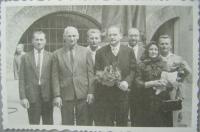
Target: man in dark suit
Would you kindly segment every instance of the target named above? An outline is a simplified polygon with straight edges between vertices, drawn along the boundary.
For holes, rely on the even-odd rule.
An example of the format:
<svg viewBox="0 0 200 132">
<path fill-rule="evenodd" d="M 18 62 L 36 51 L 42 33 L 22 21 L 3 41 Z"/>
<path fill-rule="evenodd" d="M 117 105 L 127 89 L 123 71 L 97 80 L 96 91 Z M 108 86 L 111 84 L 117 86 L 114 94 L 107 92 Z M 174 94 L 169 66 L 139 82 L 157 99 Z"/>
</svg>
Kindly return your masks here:
<svg viewBox="0 0 200 132">
<path fill-rule="evenodd" d="M 95 62 L 95 58 L 96 52 L 99 48 L 100 49 L 101 38 L 101 34 L 100 30 L 96 29 L 91 28 L 93 29 L 89 29 L 87 33 L 87 40 L 88 44 L 89 44 L 87 48 L 88 48 L 88 54 L 87 52 L 88 57 L 91 57 L 92 59 L 92 65 L 94 69 Z M 93 121 L 95 120 L 95 115 L 96 115 L 94 107 L 94 103 L 96 102 L 91 102 L 89 105 L 89 112 L 88 125 L 93 125 Z M 94 88 L 95 90 L 95 85 Z"/>
<path fill-rule="evenodd" d="M 32 124 L 39 124 L 40 122 L 40 118 L 42 115 L 42 123 L 45 124 L 53 124 L 53 117 L 52 96 L 52 92 L 50 87 L 51 75 L 51 67 L 52 57 L 51 53 L 48 52 L 44 50 L 44 48 L 46 44 L 46 37 L 43 31 L 34 31 L 33 34 L 32 42 L 34 49 L 22 56 L 20 71 L 19 80 L 19 93 L 21 101 L 22 106 L 28 110 L 29 123 Z"/>
<path fill-rule="evenodd" d="M 111 87 L 104 85 L 100 83 L 97 83 L 97 87 L 95 91 L 95 102 L 97 118 L 95 122 L 97 126 L 98 125 L 113 126 L 115 120 L 117 126 L 127 126 L 128 116 L 128 94 L 130 86 L 134 78 L 134 72 L 136 64 L 134 53 L 130 48 L 124 45 L 120 45 L 120 41 L 122 37 L 120 31 L 121 30 L 117 27 L 113 26 L 108 29 L 108 36 L 109 44 L 103 47 L 97 51 L 96 55 L 95 72 L 99 71 L 103 71 L 106 66 L 112 65 L 116 65 L 120 71 L 122 76 L 121 80 L 118 85 L 115 85 Z"/>
<path fill-rule="evenodd" d="M 129 42 L 128 47 L 130 47 L 134 52 L 137 64 L 141 62 L 141 59 L 140 61 L 142 54 L 143 56 L 144 49 L 143 44 L 139 42 L 140 40 L 140 33 L 138 29 L 136 28 L 131 28 L 130 30 L 129 28 L 128 34 Z M 134 120 L 137 120 L 137 111 L 140 110 L 137 106 L 138 105 L 140 105 L 138 101 L 138 96 L 140 96 L 139 89 L 137 89 L 137 88 L 134 82 L 133 82 L 130 93 L 129 104 L 130 109 L 130 113 L 131 125 L 134 126 L 137 124 L 134 124 Z"/>
<path fill-rule="evenodd" d="M 56 51 L 55 52 L 53 56 L 52 77 L 52 83 L 54 98 L 54 103 L 56 106 L 61 108 L 62 124 L 69 125 L 74 125 L 74 121 L 76 118 L 76 124 L 79 125 L 87 125 L 88 119 L 88 106 L 87 104 L 92 102 L 93 98 L 93 89 L 91 85 L 91 79 L 93 76 L 92 60 L 91 57 L 87 57 L 87 52 L 88 52 L 87 48 L 78 45 L 77 42 L 79 38 L 79 35 L 78 30 L 74 27 L 66 27 L 63 36 L 65 44 L 64 47 Z"/>
</svg>

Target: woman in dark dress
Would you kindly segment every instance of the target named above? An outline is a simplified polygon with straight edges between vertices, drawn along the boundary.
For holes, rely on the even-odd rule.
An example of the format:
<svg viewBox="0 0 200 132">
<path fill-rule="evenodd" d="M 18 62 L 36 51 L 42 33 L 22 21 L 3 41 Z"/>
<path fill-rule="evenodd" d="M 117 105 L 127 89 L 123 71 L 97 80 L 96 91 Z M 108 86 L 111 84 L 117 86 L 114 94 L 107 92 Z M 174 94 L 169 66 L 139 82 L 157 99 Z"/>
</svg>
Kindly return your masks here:
<svg viewBox="0 0 200 132">
<path fill-rule="evenodd" d="M 165 69 L 165 63 L 160 59 L 159 54 L 158 46 L 153 42 L 146 47 L 146 50 L 141 62 L 138 66 L 137 69 L 136 82 L 137 86 L 140 91 L 140 96 L 138 100 L 139 100 L 137 106 L 137 107 L 141 110 L 136 113 L 136 118 L 135 122 L 136 126 L 145 127 L 168 127 L 172 126 L 172 112 L 170 111 L 165 112 L 167 111 L 162 110 L 162 106 L 161 102 L 164 100 L 169 100 L 170 98 L 169 93 L 171 89 L 167 87 L 168 83 L 166 80 L 162 80 L 161 78 L 161 74 Z M 156 90 L 160 89 L 162 92 L 156 94 Z"/>
</svg>

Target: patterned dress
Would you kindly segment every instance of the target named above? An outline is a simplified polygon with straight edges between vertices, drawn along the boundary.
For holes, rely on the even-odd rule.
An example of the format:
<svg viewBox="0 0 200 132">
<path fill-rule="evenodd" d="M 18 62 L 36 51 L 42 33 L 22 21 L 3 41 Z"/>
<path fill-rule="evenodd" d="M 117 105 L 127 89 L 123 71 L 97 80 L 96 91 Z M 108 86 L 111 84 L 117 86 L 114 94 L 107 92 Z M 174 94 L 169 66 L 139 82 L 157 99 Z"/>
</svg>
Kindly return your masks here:
<svg viewBox="0 0 200 132">
<path fill-rule="evenodd" d="M 166 90 L 157 95 L 156 96 L 155 91 L 152 86 L 152 88 L 145 88 L 145 82 L 156 80 L 159 80 L 161 77 L 161 73 L 166 69 L 165 67 L 165 63 L 159 58 L 157 58 L 153 60 L 151 59 L 147 59 L 138 65 L 136 79 L 136 83 L 138 86 L 140 97 L 139 95 L 138 101 L 136 107 L 138 107 L 138 111 L 136 111 L 135 116 L 136 114 L 135 121 L 136 126 L 145 127 L 168 127 L 172 126 L 173 122 L 172 117 L 172 111 L 166 111 L 162 109 L 162 101 L 165 100 L 169 100 L 170 98 L 169 91 L 172 89 L 168 88 Z"/>
</svg>

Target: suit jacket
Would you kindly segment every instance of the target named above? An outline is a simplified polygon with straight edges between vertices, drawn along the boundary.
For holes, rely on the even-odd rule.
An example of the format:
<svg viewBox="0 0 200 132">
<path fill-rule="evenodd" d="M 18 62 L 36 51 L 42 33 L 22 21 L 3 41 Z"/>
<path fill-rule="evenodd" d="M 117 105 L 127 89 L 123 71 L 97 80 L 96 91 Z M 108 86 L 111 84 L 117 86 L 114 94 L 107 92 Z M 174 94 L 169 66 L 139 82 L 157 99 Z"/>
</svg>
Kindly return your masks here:
<svg viewBox="0 0 200 132">
<path fill-rule="evenodd" d="M 122 80 L 128 82 L 129 86 L 131 85 L 134 78 L 135 69 L 136 65 L 136 61 L 134 53 L 130 48 L 124 45 L 120 45 L 120 48 L 117 57 L 118 62 L 117 66 L 121 72 Z M 96 99 L 114 100 L 118 99 L 121 100 L 126 100 L 127 98 L 127 92 L 124 92 L 117 87 L 115 86 L 110 88 L 106 86 L 99 83 L 97 83 L 96 94 Z M 96 59 L 95 67 L 95 71 L 103 71 L 105 67 L 111 65 L 113 53 L 112 53 L 110 45 L 106 45 L 97 51 L 95 59 Z"/>
<path fill-rule="evenodd" d="M 139 43 L 138 46 L 137 58 L 136 59 L 138 65 L 141 61 L 141 57 L 142 57 L 145 50 L 144 45 L 143 47 L 142 43 Z M 129 46 L 128 45 L 128 47 L 129 47 Z M 132 48 L 131 47 L 131 49 L 132 49 Z"/>
<path fill-rule="evenodd" d="M 138 98 L 139 95 L 140 97 L 140 89 L 137 88 L 135 80 L 132 82 L 132 88 L 130 89 L 132 89 L 130 93 L 130 99 L 133 101 L 131 102 L 136 102 Z M 145 49 L 143 45 L 141 44 L 143 43 L 139 43 L 138 46 L 137 59 L 136 58 L 137 64 L 137 66 L 140 62 L 141 64 L 141 58 L 144 54 Z M 131 49 L 133 50 L 132 47 Z"/>
<path fill-rule="evenodd" d="M 19 91 L 20 99 L 22 99 L 26 98 L 32 103 L 36 102 L 37 98 L 41 95 L 37 95 L 39 93 L 37 92 L 38 88 L 39 76 L 37 73 L 36 65 L 35 60 L 34 52 L 33 50 L 29 52 L 22 56 L 20 69 L 19 78 Z M 52 58 L 52 54 L 44 50 L 43 54 L 43 58 L 41 74 L 40 80 L 41 86 L 41 94 L 43 100 L 46 101 L 50 101 L 52 96 L 52 91 L 50 86 L 51 76 L 51 70 Z"/>
<path fill-rule="evenodd" d="M 52 73 L 52 84 L 54 97 L 58 97 L 59 96 L 64 100 L 73 100 L 76 96 L 78 100 L 79 99 L 85 99 L 87 95 L 88 94 L 92 94 L 93 92 L 93 87 L 91 86 L 91 82 L 90 78 L 92 78 L 93 74 L 92 62 L 92 58 L 91 57 L 87 57 L 87 52 L 88 52 L 87 48 L 77 45 L 73 48 L 75 48 L 74 64 L 73 69 L 70 60 L 69 52 L 70 52 L 69 48 L 65 47 L 62 48 L 54 52 L 53 58 Z"/>
</svg>

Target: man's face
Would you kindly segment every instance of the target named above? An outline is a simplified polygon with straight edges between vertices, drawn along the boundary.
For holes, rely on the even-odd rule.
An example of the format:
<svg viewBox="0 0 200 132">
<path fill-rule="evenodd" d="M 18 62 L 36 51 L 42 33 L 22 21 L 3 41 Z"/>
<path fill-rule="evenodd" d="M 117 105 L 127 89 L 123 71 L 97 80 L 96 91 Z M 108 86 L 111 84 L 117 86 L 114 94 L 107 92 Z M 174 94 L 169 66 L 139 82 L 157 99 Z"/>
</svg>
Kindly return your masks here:
<svg viewBox="0 0 200 132">
<path fill-rule="evenodd" d="M 159 47 L 161 55 L 162 54 L 168 54 L 170 52 L 171 48 L 171 43 L 169 38 L 160 38 L 159 43 Z"/>
<path fill-rule="evenodd" d="M 46 43 L 46 39 L 44 34 L 40 33 L 36 33 L 33 35 L 32 44 L 33 42 L 33 47 L 39 51 L 43 49 L 45 47 Z"/>
<path fill-rule="evenodd" d="M 23 44 L 19 44 L 18 46 L 17 44 L 17 50 L 16 48 L 17 53 L 19 53 L 23 52 L 24 48 Z"/>
<path fill-rule="evenodd" d="M 66 43 L 69 47 L 72 47 L 76 45 L 79 38 L 79 36 L 78 32 L 74 29 L 69 29 L 66 33 L 65 31 L 64 38 L 64 39 Z"/>
<path fill-rule="evenodd" d="M 120 32 L 118 28 L 112 27 L 113 28 L 109 28 L 108 31 L 108 39 L 110 43 L 112 46 L 116 46 L 120 41 L 122 37 L 121 36 Z"/>
<path fill-rule="evenodd" d="M 135 29 L 131 29 L 133 30 L 130 30 L 128 35 L 129 43 L 130 46 L 134 46 L 138 44 L 136 43 L 138 43 L 140 38 L 139 33 L 139 31 Z"/>
<path fill-rule="evenodd" d="M 90 48 L 95 50 L 98 46 L 101 41 L 101 38 L 99 33 L 91 33 L 88 37 L 88 42 L 90 46 Z"/>
</svg>

